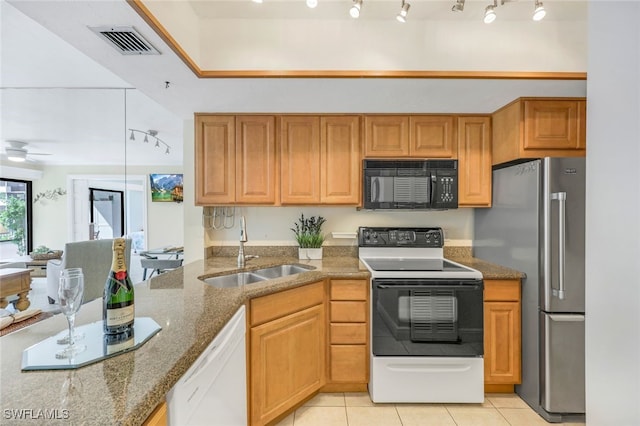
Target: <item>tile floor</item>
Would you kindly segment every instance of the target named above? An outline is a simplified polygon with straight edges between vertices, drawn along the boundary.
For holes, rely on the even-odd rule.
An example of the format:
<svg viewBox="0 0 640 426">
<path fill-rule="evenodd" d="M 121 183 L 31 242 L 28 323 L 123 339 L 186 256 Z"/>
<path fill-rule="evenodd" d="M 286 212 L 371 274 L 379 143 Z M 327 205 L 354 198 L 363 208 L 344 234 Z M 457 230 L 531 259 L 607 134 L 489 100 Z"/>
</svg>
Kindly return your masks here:
<svg viewBox="0 0 640 426">
<path fill-rule="evenodd" d="M 527 426 L 550 425 L 529 407 L 516 394 L 487 394 L 483 404 L 373 404 L 367 393 L 320 393 L 301 407 L 277 424 L 277 426 L 473 426 Z M 553 425 L 568 425 L 577 426 L 585 423 L 565 423 Z"/>
</svg>

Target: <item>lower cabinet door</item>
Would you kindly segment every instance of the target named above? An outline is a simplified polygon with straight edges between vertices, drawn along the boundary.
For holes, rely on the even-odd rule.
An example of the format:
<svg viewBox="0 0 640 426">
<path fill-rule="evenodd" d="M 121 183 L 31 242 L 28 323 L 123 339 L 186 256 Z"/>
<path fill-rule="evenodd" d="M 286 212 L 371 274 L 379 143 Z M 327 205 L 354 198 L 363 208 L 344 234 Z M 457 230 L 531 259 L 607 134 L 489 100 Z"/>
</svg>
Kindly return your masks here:
<svg viewBox="0 0 640 426">
<path fill-rule="evenodd" d="M 331 345 L 330 350 L 330 358 L 329 381 L 333 383 L 366 383 L 368 380 L 368 359 L 369 355 L 367 349 L 367 345 Z"/>
<path fill-rule="evenodd" d="M 485 384 L 516 384 L 521 382 L 521 331 L 520 306 L 519 302 L 485 302 L 484 307 L 484 376 Z"/>
<path fill-rule="evenodd" d="M 325 311 L 323 305 L 317 305 L 252 328 L 251 329 L 250 377 L 251 425 L 263 425 L 274 419 L 321 388 L 325 382 Z"/>
</svg>

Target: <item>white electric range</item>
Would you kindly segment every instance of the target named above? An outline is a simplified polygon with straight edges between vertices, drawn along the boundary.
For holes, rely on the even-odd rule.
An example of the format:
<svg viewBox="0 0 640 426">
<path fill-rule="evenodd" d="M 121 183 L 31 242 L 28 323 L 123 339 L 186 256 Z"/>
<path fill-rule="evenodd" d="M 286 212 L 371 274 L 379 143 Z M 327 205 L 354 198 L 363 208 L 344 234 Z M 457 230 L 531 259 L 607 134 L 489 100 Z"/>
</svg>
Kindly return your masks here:
<svg viewBox="0 0 640 426">
<path fill-rule="evenodd" d="M 483 326 L 483 285 L 481 272 L 444 258 L 443 254 L 444 236 L 442 228 L 383 228 L 361 227 L 358 234 L 360 259 L 371 273 L 371 361 L 369 391 L 372 402 L 479 403 L 484 401 Z"/>
</svg>

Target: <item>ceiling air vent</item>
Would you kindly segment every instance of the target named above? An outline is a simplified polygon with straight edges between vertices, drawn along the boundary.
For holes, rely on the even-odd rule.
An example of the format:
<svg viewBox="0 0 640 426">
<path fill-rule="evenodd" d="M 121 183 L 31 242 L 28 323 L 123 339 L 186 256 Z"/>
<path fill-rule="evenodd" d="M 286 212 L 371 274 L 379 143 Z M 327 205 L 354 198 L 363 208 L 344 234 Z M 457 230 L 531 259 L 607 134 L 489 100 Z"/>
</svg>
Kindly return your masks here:
<svg viewBox="0 0 640 426">
<path fill-rule="evenodd" d="M 105 40 L 123 55 L 156 55 L 161 54 L 131 26 L 103 26 L 101 27 L 88 27 L 95 33 Z"/>
</svg>

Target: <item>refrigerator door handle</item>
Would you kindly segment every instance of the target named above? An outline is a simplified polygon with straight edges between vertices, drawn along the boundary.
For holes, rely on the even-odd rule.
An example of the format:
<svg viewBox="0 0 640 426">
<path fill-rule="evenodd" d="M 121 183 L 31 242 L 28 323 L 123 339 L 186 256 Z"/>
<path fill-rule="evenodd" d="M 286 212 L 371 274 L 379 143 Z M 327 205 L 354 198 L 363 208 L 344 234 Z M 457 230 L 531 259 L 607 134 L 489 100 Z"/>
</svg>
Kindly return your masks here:
<svg viewBox="0 0 640 426">
<path fill-rule="evenodd" d="M 566 196 L 567 196 L 566 192 L 551 193 L 551 200 L 557 200 L 558 202 L 558 246 L 558 268 L 559 278 L 558 280 L 559 286 L 558 290 L 553 289 L 553 295 L 556 296 L 562 301 L 565 297 L 565 264 L 566 242 Z"/>
<path fill-rule="evenodd" d="M 548 314 L 549 318 L 553 321 L 562 322 L 584 322 L 585 320 L 585 315 L 579 314 Z"/>
</svg>

